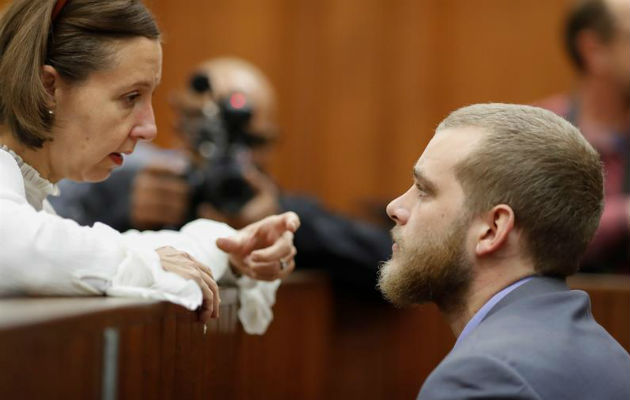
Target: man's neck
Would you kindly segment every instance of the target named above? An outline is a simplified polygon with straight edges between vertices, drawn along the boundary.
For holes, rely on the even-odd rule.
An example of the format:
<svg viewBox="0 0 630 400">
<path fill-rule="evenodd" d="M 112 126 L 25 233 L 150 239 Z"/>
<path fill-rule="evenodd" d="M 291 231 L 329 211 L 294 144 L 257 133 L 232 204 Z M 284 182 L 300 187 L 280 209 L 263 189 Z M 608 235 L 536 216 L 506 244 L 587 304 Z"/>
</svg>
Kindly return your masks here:
<svg viewBox="0 0 630 400">
<path fill-rule="evenodd" d="M 440 308 L 455 335 L 458 338 L 466 325 L 486 302 L 503 289 L 517 281 L 534 274 L 534 269 L 525 263 L 520 265 L 506 265 L 501 268 L 496 268 L 483 269 L 475 275 L 459 307 L 454 307 L 450 309 Z"/>
<path fill-rule="evenodd" d="M 630 98 L 611 82 L 599 80 L 595 78 L 585 77 L 581 83 L 578 89 L 577 95 L 580 105 L 578 125 L 582 126 L 594 125 L 616 130 L 618 132 L 623 132 L 627 131 L 630 124 Z"/>
</svg>

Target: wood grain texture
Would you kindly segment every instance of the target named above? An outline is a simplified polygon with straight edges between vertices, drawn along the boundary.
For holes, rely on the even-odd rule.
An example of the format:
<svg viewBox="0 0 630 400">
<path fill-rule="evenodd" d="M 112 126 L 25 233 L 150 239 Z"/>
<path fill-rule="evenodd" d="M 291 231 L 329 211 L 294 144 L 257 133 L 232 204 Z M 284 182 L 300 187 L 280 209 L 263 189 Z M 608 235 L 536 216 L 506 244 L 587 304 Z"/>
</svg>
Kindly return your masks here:
<svg viewBox="0 0 630 400">
<path fill-rule="evenodd" d="M 193 65 L 204 59 L 217 56 L 235 55 L 252 61 L 266 73 L 278 90 L 280 126 L 283 134 L 270 170 L 281 185 L 290 190 L 319 196 L 327 205 L 350 214 L 361 215 L 361 204 L 365 199 L 389 200 L 410 185 L 410 170 L 440 121 L 455 108 L 475 102 L 532 102 L 544 96 L 571 88 L 572 74 L 561 47 L 560 30 L 568 0 L 477 0 L 318 0 L 188 0 L 184 2 L 153 0 L 148 3 L 157 17 L 164 32 L 164 52 L 163 83 L 154 97 L 159 130 L 158 143 L 165 146 L 174 145 L 172 131 L 173 115 L 168 105 L 168 94 L 185 83 Z"/>
<path fill-rule="evenodd" d="M 181 393 L 184 398 L 205 399 L 213 390 L 213 384 L 222 385 L 234 373 L 236 362 L 226 363 L 217 368 L 220 374 L 209 375 L 207 365 L 216 361 L 206 358 L 211 347 L 218 353 L 224 353 L 220 336 L 238 337 L 235 318 L 237 303 L 236 289 L 222 288 L 221 312 L 232 325 L 226 327 L 221 335 L 217 329 L 209 329 L 205 336 L 195 313 L 174 305 L 162 302 L 98 297 L 78 298 L 18 298 L 0 299 L 0 399 L 25 398 L 83 399 L 101 398 L 104 360 L 104 330 L 115 329 L 119 336 L 116 391 L 119 399 L 158 398 L 177 398 Z M 231 352 L 234 361 L 235 348 Z"/>
<path fill-rule="evenodd" d="M 455 340 L 449 328 L 435 306 L 429 305 L 399 311 L 384 303 L 362 301 L 345 293 L 333 292 L 325 275 L 314 273 L 297 272 L 279 290 L 272 324 L 264 336 L 248 336 L 236 324 L 237 297 L 234 288 L 230 296 L 222 291 L 221 315 L 227 322 L 213 321 L 205 336 L 195 313 L 170 304 L 126 299 L 84 298 L 1 299 L 0 307 L 0 398 L 88 398 L 97 398 L 101 395 L 103 370 L 103 329 L 116 328 L 120 334 L 117 398 L 256 399 L 319 399 L 324 398 L 413 399 L 424 380 L 450 350 Z M 590 276 L 576 276 L 569 281 L 571 287 L 584 290 L 591 296 L 593 316 L 628 350 L 630 335 L 630 278 L 622 276 Z"/>
</svg>

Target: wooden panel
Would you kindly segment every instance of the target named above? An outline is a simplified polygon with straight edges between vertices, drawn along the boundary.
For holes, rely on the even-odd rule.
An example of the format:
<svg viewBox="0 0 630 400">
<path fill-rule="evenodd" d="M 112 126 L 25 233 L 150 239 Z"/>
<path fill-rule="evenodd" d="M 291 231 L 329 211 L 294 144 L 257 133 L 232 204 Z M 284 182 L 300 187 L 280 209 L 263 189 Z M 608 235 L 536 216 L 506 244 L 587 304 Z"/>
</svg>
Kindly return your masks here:
<svg viewBox="0 0 630 400">
<path fill-rule="evenodd" d="M 178 144 L 172 129 L 174 118 L 168 104 L 169 93 L 185 84 L 192 66 L 207 58 L 226 55 L 243 57 L 257 64 L 271 79 L 278 90 L 280 121 L 283 134 L 271 170 L 280 184 L 290 190 L 318 195 L 328 205 L 350 214 L 361 214 L 359 207 L 365 199 L 389 200 L 410 184 L 411 167 L 430 138 L 437 123 L 456 107 L 475 102 L 532 102 L 550 94 L 570 88 L 573 75 L 561 47 L 560 32 L 568 0 L 317 0 L 187 0 L 183 2 L 168 0 L 146 0 L 164 30 L 164 55 L 163 78 L 154 100 L 159 132 L 157 143 L 166 147 Z"/>
<path fill-rule="evenodd" d="M 588 293 L 591 299 L 592 312 L 595 319 L 630 353 L 630 276 L 618 275 L 612 275 L 580 274 L 569 278 L 569 284 L 571 288 L 584 290 Z"/>
<path fill-rule="evenodd" d="M 97 297 L 87 298 L 21 298 L 0 300 L 0 398 L 48 398 L 71 399 L 100 398 L 104 387 L 105 364 L 112 366 L 116 383 L 111 392 L 121 399 L 156 398 L 171 398 L 175 397 L 205 399 L 208 393 L 213 393 L 213 384 L 224 385 L 234 374 L 237 342 L 221 340 L 225 336 L 236 337 L 236 288 L 221 288 L 221 314 L 225 317 L 220 334 L 218 321 L 211 322 L 205 335 L 195 313 L 174 305 L 161 302 Z M 221 372 L 210 375 L 208 365 L 216 361 L 206 358 L 209 350 L 230 356 L 232 360 L 214 368 Z M 113 346 L 115 358 L 103 356 L 108 343 L 103 333 L 110 329 L 118 335 L 118 346 Z"/>
<path fill-rule="evenodd" d="M 422 382 L 448 352 L 454 343 L 454 337 L 435 306 L 430 305 L 398 311 L 388 304 L 359 302 L 343 295 L 337 302 L 334 335 L 327 390 L 328 394 L 327 398 L 404 399 L 415 398 Z"/>
<path fill-rule="evenodd" d="M 283 135 L 271 169 L 280 184 L 288 189 L 318 195 L 330 206 L 357 215 L 362 199 L 391 199 L 410 184 L 410 170 L 440 120 L 456 107 L 481 101 L 530 102 L 554 92 L 569 89 L 572 75 L 560 45 L 560 28 L 568 0 L 476 0 L 319 0 L 188 0 L 184 2 L 152 0 L 151 5 L 165 34 L 163 83 L 155 98 L 160 134 L 158 141 L 163 145 L 173 145 L 171 132 L 172 116 L 167 104 L 168 92 L 183 84 L 192 65 L 206 58 L 229 54 L 246 58 L 260 66 L 278 89 L 280 120 Z"/>
<path fill-rule="evenodd" d="M 274 309 L 274 320 L 264 336 L 247 335 L 243 334 L 240 339 L 238 367 L 235 372 L 237 381 L 230 398 L 249 399 L 324 399 L 326 377 L 330 368 L 335 364 L 330 363 L 332 331 L 331 314 L 334 306 L 326 278 L 320 274 L 302 273 L 292 277 L 289 283 L 280 287 Z"/>
<path fill-rule="evenodd" d="M 296 273 L 279 289 L 273 322 L 265 336 L 249 336 L 236 327 L 236 290 L 222 291 L 222 320 L 210 323 L 205 336 L 195 313 L 170 304 L 126 299 L 98 298 L 0 299 L 0 398 L 99 398 L 102 392 L 104 328 L 115 328 L 119 333 L 117 398 L 257 399 L 262 398 L 285 399 L 356 398 L 371 399 L 413 399 L 424 380 L 450 350 L 455 339 L 436 307 L 430 305 L 399 311 L 384 303 L 362 301 L 345 292 L 333 293 L 325 276 L 317 273 Z M 570 287 L 586 290 L 591 295 L 593 315 L 627 350 L 630 339 L 630 278 L 623 276 L 588 276 L 576 276 L 570 280 Z"/>
<path fill-rule="evenodd" d="M 91 362 L 100 356 L 100 335 L 94 330 L 80 331 L 70 335 L 68 330 L 42 327 L 46 334 L 41 331 L 23 332 L 12 335 L 2 335 L 2 349 L 0 353 L 0 398 L 38 398 L 45 393 L 49 393 L 51 398 L 66 398 L 70 399 L 89 398 L 97 398 L 100 394 L 101 364 Z"/>
</svg>

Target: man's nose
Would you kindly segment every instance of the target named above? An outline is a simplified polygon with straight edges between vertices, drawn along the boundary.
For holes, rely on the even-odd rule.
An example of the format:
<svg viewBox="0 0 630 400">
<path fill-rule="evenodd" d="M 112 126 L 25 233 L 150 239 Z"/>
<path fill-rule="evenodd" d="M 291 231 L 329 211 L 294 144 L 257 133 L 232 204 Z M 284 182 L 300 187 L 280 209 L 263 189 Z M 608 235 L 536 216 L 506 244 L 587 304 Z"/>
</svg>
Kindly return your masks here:
<svg viewBox="0 0 630 400">
<path fill-rule="evenodd" d="M 409 217 L 409 212 L 403 205 L 402 199 L 403 195 L 393 200 L 387 205 L 386 210 L 387 214 L 392 220 L 398 224 L 405 224 Z"/>
</svg>

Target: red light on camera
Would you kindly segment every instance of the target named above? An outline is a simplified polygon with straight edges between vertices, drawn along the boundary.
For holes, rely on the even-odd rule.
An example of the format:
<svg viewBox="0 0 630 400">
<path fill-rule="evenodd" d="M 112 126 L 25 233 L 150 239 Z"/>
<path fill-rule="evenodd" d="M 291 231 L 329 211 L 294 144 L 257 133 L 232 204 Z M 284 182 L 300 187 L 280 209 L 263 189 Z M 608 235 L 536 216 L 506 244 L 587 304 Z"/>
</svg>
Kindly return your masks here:
<svg viewBox="0 0 630 400">
<path fill-rule="evenodd" d="M 239 109 L 244 107 L 247 101 L 245 95 L 241 93 L 235 93 L 230 96 L 229 104 L 230 102 L 231 107 L 235 109 Z"/>
</svg>

